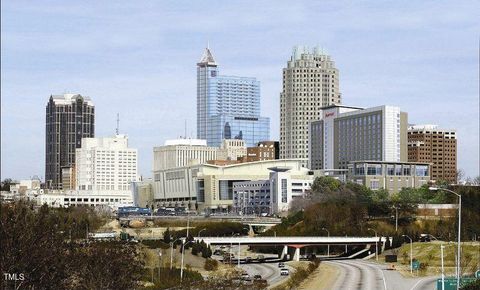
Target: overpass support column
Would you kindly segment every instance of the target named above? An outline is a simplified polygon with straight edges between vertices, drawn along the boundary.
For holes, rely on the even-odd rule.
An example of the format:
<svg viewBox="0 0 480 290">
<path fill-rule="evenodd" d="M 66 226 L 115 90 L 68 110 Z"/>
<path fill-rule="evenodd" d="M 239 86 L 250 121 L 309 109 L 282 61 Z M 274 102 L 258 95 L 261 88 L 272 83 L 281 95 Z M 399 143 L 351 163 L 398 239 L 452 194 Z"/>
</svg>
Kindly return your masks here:
<svg viewBox="0 0 480 290">
<path fill-rule="evenodd" d="M 288 253 L 288 246 L 284 245 L 286 246 L 283 246 L 283 249 L 281 254 L 280 259 L 283 260 L 285 259 Z"/>
<path fill-rule="evenodd" d="M 248 236 L 251 237 L 255 236 L 254 235 L 254 233 L 253 226 L 251 224 L 248 225 L 249 229 Z"/>
<path fill-rule="evenodd" d="M 294 258 L 293 256 L 293 261 L 300 261 L 300 249 L 301 248 L 297 247 L 295 249 Z"/>
</svg>

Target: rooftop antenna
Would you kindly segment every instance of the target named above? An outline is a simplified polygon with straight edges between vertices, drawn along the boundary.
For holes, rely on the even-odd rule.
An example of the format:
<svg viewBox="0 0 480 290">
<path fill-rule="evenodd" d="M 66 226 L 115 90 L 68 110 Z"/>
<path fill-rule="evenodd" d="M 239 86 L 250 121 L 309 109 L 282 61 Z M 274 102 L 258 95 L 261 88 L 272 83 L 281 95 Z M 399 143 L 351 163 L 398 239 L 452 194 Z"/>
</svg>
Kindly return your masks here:
<svg viewBox="0 0 480 290">
<path fill-rule="evenodd" d="M 187 121 L 185 118 L 185 126 L 184 131 L 185 129 L 184 134 L 184 138 L 187 139 Z"/>
<path fill-rule="evenodd" d="M 119 117 L 119 113 L 117 113 L 117 118 L 116 123 L 117 121 L 116 131 L 116 135 L 119 135 L 119 121 L 120 123 Z"/>
<path fill-rule="evenodd" d="M 207 49 L 209 49 L 209 41 L 207 39 Z"/>
</svg>

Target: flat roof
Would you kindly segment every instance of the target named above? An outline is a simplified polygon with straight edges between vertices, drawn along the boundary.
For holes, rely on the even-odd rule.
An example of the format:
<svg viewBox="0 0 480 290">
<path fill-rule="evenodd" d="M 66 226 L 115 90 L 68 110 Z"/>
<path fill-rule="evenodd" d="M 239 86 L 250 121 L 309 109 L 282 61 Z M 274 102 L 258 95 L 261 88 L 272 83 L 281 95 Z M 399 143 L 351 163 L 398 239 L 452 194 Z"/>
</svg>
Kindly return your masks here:
<svg viewBox="0 0 480 290">
<path fill-rule="evenodd" d="M 360 160 L 356 161 L 349 161 L 349 163 L 373 163 L 392 164 L 404 164 L 421 165 L 431 165 L 434 163 L 421 162 L 417 162 L 399 161 L 387 161 L 369 160 Z"/>
</svg>

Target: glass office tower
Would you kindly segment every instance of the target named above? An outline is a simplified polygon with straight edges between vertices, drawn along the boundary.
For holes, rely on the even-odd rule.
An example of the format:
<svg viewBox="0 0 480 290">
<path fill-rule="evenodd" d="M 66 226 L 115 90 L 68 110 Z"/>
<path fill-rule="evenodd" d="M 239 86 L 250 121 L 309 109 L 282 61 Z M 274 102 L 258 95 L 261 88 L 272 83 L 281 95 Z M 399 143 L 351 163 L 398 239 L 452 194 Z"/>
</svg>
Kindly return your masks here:
<svg viewBox="0 0 480 290">
<path fill-rule="evenodd" d="M 197 65 L 197 139 L 206 139 L 208 146 L 220 146 L 222 139 L 240 139 L 245 140 L 247 146 L 255 146 L 256 142 L 269 140 L 269 118 L 260 116 L 260 82 L 256 78 L 231 76 L 223 76 L 219 75 L 218 67 L 208 47 L 206 48 L 201 60 Z"/>
</svg>

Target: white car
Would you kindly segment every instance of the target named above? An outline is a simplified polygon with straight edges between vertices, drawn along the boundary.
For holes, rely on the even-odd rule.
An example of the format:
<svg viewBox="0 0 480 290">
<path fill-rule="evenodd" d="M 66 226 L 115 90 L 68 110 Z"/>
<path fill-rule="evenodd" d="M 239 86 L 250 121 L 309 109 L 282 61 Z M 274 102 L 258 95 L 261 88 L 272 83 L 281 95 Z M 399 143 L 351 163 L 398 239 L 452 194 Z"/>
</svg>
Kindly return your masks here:
<svg viewBox="0 0 480 290">
<path fill-rule="evenodd" d="M 284 268 L 280 270 L 280 275 L 283 276 L 288 276 L 289 274 L 289 269 L 285 268 Z"/>
</svg>

